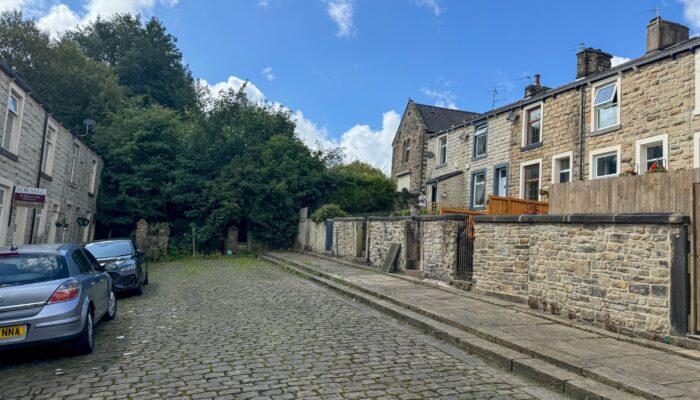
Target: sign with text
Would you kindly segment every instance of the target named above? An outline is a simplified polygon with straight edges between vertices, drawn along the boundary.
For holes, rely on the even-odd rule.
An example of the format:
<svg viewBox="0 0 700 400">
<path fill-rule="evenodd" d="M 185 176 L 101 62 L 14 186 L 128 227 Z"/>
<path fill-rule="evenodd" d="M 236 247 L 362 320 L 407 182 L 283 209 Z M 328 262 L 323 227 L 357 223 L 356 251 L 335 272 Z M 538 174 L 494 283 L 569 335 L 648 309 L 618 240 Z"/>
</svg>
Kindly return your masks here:
<svg viewBox="0 0 700 400">
<path fill-rule="evenodd" d="M 17 186 L 15 190 L 14 197 L 14 205 L 20 207 L 39 208 L 43 207 L 46 199 L 47 189 L 41 188 L 37 188 Z"/>
</svg>

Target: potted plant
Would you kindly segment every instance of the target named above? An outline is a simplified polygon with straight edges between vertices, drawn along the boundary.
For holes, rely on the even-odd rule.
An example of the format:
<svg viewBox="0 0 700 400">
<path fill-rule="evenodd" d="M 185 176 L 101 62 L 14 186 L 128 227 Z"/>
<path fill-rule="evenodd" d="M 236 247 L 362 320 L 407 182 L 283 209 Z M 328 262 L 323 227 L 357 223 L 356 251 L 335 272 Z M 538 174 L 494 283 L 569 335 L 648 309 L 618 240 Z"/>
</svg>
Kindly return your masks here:
<svg viewBox="0 0 700 400">
<path fill-rule="evenodd" d="M 663 166 L 663 165 L 656 162 L 654 162 L 649 168 L 648 173 L 647 171 L 648 174 L 659 173 L 664 173 L 669 171 Z"/>
<path fill-rule="evenodd" d="M 68 228 L 68 223 L 65 215 L 63 215 L 60 219 L 56 221 L 55 226 L 58 228 Z"/>
</svg>

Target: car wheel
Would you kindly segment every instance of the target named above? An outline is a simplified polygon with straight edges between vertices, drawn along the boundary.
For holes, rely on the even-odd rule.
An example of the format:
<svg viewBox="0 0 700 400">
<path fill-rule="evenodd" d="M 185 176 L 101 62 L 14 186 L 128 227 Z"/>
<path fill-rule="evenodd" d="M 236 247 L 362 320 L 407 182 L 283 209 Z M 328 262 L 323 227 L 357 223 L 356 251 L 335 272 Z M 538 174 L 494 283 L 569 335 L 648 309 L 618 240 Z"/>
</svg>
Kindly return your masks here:
<svg viewBox="0 0 700 400">
<path fill-rule="evenodd" d="M 78 337 L 74 340 L 72 344 L 72 348 L 75 354 L 82 355 L 88 354 L 92 353 L 94 345 L 94 326 L 92 310 L 90 310 L 87 315 L 85 324 L 81 332 Z"/>
<path fill-rule="evenodd" d="M 103 318 L 103 321 L 109 321 L 113 320 L 116 316 L 117 312 L 117 300 L 114 291 L 110 290 L 108 309 Z"/>
</svg>

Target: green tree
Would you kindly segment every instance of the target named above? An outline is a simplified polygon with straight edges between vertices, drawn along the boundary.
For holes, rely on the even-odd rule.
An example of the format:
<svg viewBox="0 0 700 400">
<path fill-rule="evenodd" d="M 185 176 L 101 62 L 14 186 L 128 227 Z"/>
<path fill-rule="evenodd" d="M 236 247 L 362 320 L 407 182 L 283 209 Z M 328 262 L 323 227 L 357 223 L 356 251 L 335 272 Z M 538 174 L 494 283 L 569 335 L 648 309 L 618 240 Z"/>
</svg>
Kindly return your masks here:
<svg viewBox="0 0 700 400">
<path fill-rule="evenodd" d="M 183 110 L 197 105 L 197 96 L 193 79 L 190 71 L 182 62 L 182 54 L 176 44 L 176 38 L 168 33 L 162 23 L 155 17 L 144 23 L 139 15 L 123 14 L 107 19 L 99 18 L 85 27 L 66 34 L 66 38 L 77 44 L 89 58 L 103 63 L 113 69 L 117 75 L 119 83 L 125 87 L 127 96 L 143 96 L 148 104 L 155 103 L 177 110 Z"/>
<path fill-rule="evenodd" d="M 72 43 L 67 41 L 52 41 L 46 33 L 38 29 L 33 21 L 24 19 L 20 12 L 7 12 L 0 14 L 0 58 L 16 70 L 27 81 L 34 91 L 52 107 L 54 113 L 69 127 L 80 132 L 83 128 L 82 121 L 87 118 L 95 119 L 100 125 L 107 124 L 110 115 L 119 111 L 124 105 L 124 92 L 117 82 L 116 77 L 109 67 L 89 59 Z"/>
<path fill-rule="evenodd" d="M 143 108 L 132 105 L 114 116 L 110 125 L 98 128 L 93 139 L 97 149 L 104 157 L 105 167 L 102 173 L 102 183 L 98 198 L 98 220 L 120 234 L 128 233 L 140 217 L 152 221 L 161 221 L 166 219 L 170 200 L 168 196 L 168 187 L 173 184 L 176 170 L 180 167 L 177 162 L 177 157 L 181 150 L 182 139 L 185 134 L 186 126 L 174 111 L 155 105 Z"/>
<path fill-rule="evenodd" d="M 356 161 L 348 164 L 333 166 L 330 170 L 329 181 L 330 191 L 328 197 L 329 202 L 336 204 L 349 213 L 354 214 L 393 210 L 396 188 L 394 183 L 390 178 L 386 177 L 382 171 L 364 162 Z"/>
</svg>

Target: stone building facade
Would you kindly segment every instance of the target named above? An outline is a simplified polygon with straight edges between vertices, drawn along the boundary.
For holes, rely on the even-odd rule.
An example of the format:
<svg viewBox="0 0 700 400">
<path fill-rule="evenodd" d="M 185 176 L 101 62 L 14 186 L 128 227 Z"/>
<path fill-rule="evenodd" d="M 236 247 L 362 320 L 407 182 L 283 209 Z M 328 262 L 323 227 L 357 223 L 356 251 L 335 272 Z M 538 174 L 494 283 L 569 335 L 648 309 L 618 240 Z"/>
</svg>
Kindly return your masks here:
<svg viewBox="0 0 700 400">
<path fill-rule="evenodd" d="M 418 193 L 425 188 L 426 155 L 427 135 L 438 132 L 442 132 L 452 127 L 462 124 L 477 114 L 475 113 L 426 105 L 416 103 L 409 99 L 408 103 L 392 144 L 392 178 L 397 184 L 397 190 L 407 189 L 410 193 Z"/>
<path fill-rule="evenodd" d="M 51 110 L 20 76 L 4 64 L 0 64 L 0 118 L 2 122 L 0 146 L 0 245 L 36 243 L 85 242 L 93 239 L 95 223 L 96 197 L 98 193 L 103 160 L 74 134 L 64 127 Z M 48 192 L 42 208 L 19 207 L 15 202 L 13 193 L 18 187 L 43 188 Z"/>
<path fill-rule="evenodd" d="M 659 167 L 674 170 L 700 167 L 700 90 L 695 89 L 700 86 L 700 38 L 689 38 L 687 27 L 655 17 L 647 26 L 647 48 L 644 56 L 612 67 L 612 55 L 598 49 L 584 48 L 576 54 L 576 80 L 555 88 L 544 87 L 539 81 L 539 75 L 525 90 L 524 99 L 472 117 L 461 124 L 428 134 L 422 157 L 425 170 L 422 185 L 426 187 L 429 200 L 481 209 L 482 203 L 474 204 L 473 186 L 484 181 L 487 194 L 502 194 L 495 178 L 495 168 L 504 167 L 507 185 L 507 195 L 532 200 L 547 200 L 548 188 L 554 184 L 578 180 L 609 178 L 625 174 L 642 174 Z M 487 156 L 480 158 L 475 154 L 477 126 L 487 120 Z M 440 153 L 442 144 L 446 144 L 445 157 Z"/>
</svg>

